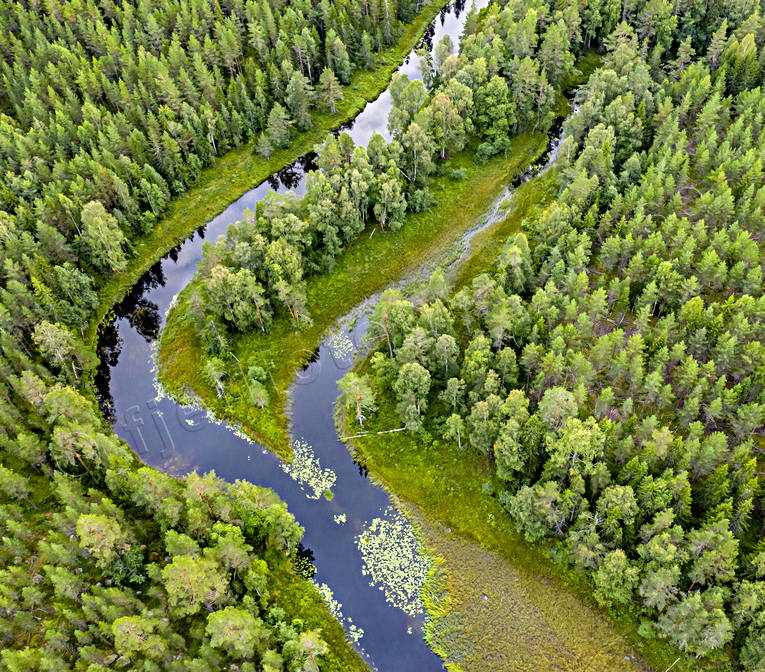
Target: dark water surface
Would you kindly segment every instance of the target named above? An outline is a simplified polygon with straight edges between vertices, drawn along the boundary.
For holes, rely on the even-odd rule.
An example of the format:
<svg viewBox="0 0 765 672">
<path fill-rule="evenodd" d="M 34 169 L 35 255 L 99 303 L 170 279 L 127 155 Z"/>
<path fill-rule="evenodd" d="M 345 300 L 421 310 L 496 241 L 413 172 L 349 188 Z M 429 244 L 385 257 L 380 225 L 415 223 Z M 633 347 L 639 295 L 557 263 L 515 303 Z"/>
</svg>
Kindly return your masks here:
<svg viewBox="0 0 765 672">
<path fill-rule="evenodd" d="M 306 173 L 314 167 L 310 154 L 241 197 L 158 262 L 115 309 L 117 320 L 100 335 L 99 350 L 101 361 L 97 382 L 101 403 L 115 430 L 136 452 L 145 463 L 176 475 L 213 470 L 228 482 L 243 478 L 275 490 L 306 530 L 303 541 L 318 570 L 313 580 L 329 587 L 342 612 L 342 621 L 350 635 L 364 631 L 356 645 L 373 668 L 393 672 L 443 670 L 442 663 L 421 638 L 422 616 L 411 603 L 406 610 L 390 604 L 378 586 L 371 586 L 356 539 L 376 518 L 398 523 L 388 495 L 372 484 L 337 437 L 332 413 L 338 393 L 337 382 L 353 364 L 353 354 L 367 325 L 363 315 L 349 332 L 326 339 L 307 368 L 297 374 L 292 396 L 293 439 L 312 448 L 297 463 L 323 483 L 317 492 L 306 482 L 285 472 L 282 463 L 268 451 L 240 436 L 225 424 L 208 421 L 203 411 L 184 407 L 166 397 L 158 398 L 152 353 L 172 300 L 194 276 L 204 241 L 214 241 L 270 191 L 304 193 Z M 391 94 L 387 90 L 371 103 L 345 129 L 357 144 L 366 144 L 376 131 L 388 138 L 387 121 Z M 461 1 L 447 6 L 430 26 L 423 42 L 432 48 L 447 33 L 457 45 L 470 2 Z M 406 532 L 395 526 L 399 546 L 391 545 L 393 559 L 404 558 L 415 565 L 401 568 L 414 575 L 422 560 L 413 555 Z M 412 78 L 420 75 L 419 58 L 413 50 L 399 69 Z M 332 500 L 323 497 L 324 485 L 331 483 Z M 479 9 L 489 0 L 473 0 Z"/>
</svg>

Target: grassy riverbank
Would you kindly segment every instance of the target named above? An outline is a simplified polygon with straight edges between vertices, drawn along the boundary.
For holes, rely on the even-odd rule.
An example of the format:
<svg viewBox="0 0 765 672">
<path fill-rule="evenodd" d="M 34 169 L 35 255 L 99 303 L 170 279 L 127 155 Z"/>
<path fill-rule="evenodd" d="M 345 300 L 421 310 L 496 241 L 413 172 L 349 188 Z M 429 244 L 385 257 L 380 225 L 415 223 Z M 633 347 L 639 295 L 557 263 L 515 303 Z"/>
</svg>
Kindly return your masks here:
<svg viewBox="0 0 765 672">
<path fill-rule="evenodd" d="M 472 239 L 468 257 L 456 271 L 454 281 L 456 289 L 471 282 L 475 276 L 489 269 L 500 254 L 508 237 L 520 230 L 524 220 L 533 216 L 555 198 L 558 190 L 556 172 L 552 168 L 538 177 L 520 185 L 502 206 L 506 208 L 504 218 L 500 221 L 475 235 Z"/>
<path fill-rule="evenodd" d="M 310 151 L 331 131 L 354 118 L 368 102 L 375 99 L 386 89 L 393 74 L 403 60 L 420 40 L 425 30 L 445 4 L 440 0 L 431 0 L 423 8 L 420 13 L 403 31 L 396 44 L 378 55 L 376 68 L 372 71 L 358 70 L 354 74 L 349 85 L 343 88 L 344 99 L 337 101 L 336 114 L 316 112 L 312 113 L 313 126 L 310 130 L 296 135 L 287 149 L 276 151 L 267 159 L 256 153 L 254 140 L 228 152 L 202 171 L 199 182 L 184 194 L 172 200 L 167 212 L 151 233 L 135 245 L 135 254 L 123 272 L 110 278 L 98 293 L 99 305 L 87 332 L 87 343 L 95 351 L 98 327 L 114 305 L 120 301 L 143 274 L 167 252 L 223 210 L 232 202 L 282 168 L 291 164 Z"/>
<path fill-rule="evenodd" d="M 372 475 L 403 499 L 414 523 L 418 526 L 427 551 L 438 560 L 442 568 L 427 590 L 426 604 L 430 618 L 427 637 L 432 647 L 455 670 L 511 669 L 520 672 L 555 669 L 578 672 L 665 670 L 678 655 L 660 642 L 639 638 L 634 622 L 628 618 L 611 619 L 595 605 L 584 578 L 553 563 L 541 547 L 528 544 L 517 532 L 509 516 L 494 496 L 486 494 L 501 487 L 488 460 L 475 452 L 436 441 L 426 445 L 405 432 L 352 439 L 353 450 Z M 372 433 L 401 425 L 390 400 L 379 399 L 379 410 L 365 430 Z M 674 670 L 693 670 L 681 662 L 674 666 Z M 346 433 L 353 434 L 358 428 L 347 426 Z"/>
<path fill-rule="evenodd" d="M 339 255 L 332 273 L 313 276 L 307 282 L 308 308 L 314 324 L 298 333 L 287 319 L 279 319 L 268 334 L 254 331 L 232 338 L 231 350 L 242 363 L 251 361 L 264 367 L 270 374 L 270 404 L 262 410 L 251 404 L 244 380 L 233 357 L 226 362 L 229 374 L 226 397 L 219 399 L 203 374 L 205 356 L 188 313 L 188 298 L 195 289 L 193 282 L 180 294 L 178 303 L 169 314 L 159 348 L 159 378 L 167 390 L 179 399 L 201 397 L 219 418 L 236 421 L 251 436 L 284 458 L 290 455 L 287 416 L 287 391 L 296 370 L 308 360 L 325 332 L 338 318 L 369 296 L 398 280 L 413 270 L 451 250 L 464 232 L 477 222 L 506 184 L 522 172 L 546 148 L 546 137 L 541 134 L 525 134 L 514 138 L 507 158 L 497 157 L 481 167 L 474 163 L 471 148 L 452 157 L 445 175 L 434 179 L 430 186 L 436 202 L 427 212 L 408 215 L 402 229 L 395 232 L 365 232 Z M 455 180 L 447 175 L 453 168 L 464 168 L 465 180 Z"/>
<path fill-rule="evenodd" d="M 348 641 L 344 628 L 329 611 L 323 597 L 310 582 L 296 577 L 293 570 L 285 568 L 270 573 L 271 589 L 278 597 L 278 601 L 287 613 L 287 621 L 294 619 L 303 619 L 306 630 L 320 629 L 322 639 L 328 644 L 328 652 L 320 660 L 321 671 L 344 672 L 369 672 L 369 667 Z"/>
</svg>

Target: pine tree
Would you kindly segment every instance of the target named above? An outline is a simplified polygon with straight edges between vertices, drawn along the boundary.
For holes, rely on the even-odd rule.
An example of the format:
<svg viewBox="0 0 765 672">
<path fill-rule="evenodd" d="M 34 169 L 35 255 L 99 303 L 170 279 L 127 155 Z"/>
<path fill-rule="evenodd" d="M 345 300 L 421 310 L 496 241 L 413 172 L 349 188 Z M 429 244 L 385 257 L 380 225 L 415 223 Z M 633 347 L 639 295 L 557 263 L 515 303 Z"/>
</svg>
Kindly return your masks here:
<svg viewBox="0 0 765 672">
<path fill-rule="evenodd" d="M 276 103 L 269 114 L 265 134 L 271 146 L 277 148 L 283 148 L 287 147 L 290 141 L 290 127 L 293 122 L 289 118 L 285 109 L 278 103 Z"/>
<path fill-rule="evenodd" d="M 333 72 L 329 68 L 325 68 L 322 72 L 320 77 L 319 84 L 321 92 L 321 97 L 323 101 L 327 106 L 332 114 L 336 114 L 336 101 L 343 98 L 342 90 L 338 81 Z"/>
</svg>

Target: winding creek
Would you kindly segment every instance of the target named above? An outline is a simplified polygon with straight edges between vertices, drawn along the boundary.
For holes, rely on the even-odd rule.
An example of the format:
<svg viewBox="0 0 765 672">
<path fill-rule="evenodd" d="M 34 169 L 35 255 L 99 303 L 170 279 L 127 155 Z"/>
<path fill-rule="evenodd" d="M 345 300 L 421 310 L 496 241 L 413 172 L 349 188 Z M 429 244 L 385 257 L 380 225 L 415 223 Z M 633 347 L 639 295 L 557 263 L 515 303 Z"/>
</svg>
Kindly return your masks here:
<svg viewBox="0 0 765 672">
<path fill-rule="evenodd" d="M 305 370 L 297 373 L 291 392 L 292 432 L 295 460 L 289 466 L 227 425 L 207 418 L 202 410 L 183 407 L 171 399 L 158 394 L 153 352 L 168 309 L 174 298 L 193 277 L 205 240 L 213 241 L 271 191 L 304 193 L 305 175 L 314 166 L 310 154 L 251 190 L 158 262 L 115 309 L 117 319 L 101 333 L 99 344 L 101 364 L 97 381 L 102 404 L 116 431 L 137 453 L 145 463 L 176 475 L 213 470 L 225 480 L 245 479 L 275 490 L 305 529 L 303 545 L 318 570 L 314 578 L 355 645 L 373 669 L 397 672 L 443 670 L 443 664 L 422 639 L 423 612 L 417 596 L 426 565 L 417 553 L 410 528 L 396 512 L 387 493 L 370 481 L 338 438 L 334 421 L 334 405 L 338 395 L 337 382 L 352 365 L 366 328 L 365 305 L 359 306 L 325 339 Z M 366 144 L 376 131 L 386 136 L 390 94 L 387 90 L 344 128 L 357 144 Z M 463 1 L 448 5 L 429 27 L 424 40 L 431 48 L 447 33 L 457 43 L 468 11 Z M 473 234 L 503 216 L 499 204 L 510 194 L 509 189 L 477 227 L 464 235 L 462 259 Z M 413 51 L 398 70 L 412 77 L 419 77 L 419 56 Z M 381 590 L 380 573 L 408 578 L 404 581 L 385 581 L 387 591 Z M 375 554 L 377 540 L 387 551 Z M 489 0 L 473 0 L 480 9 Z"/>
</svg>

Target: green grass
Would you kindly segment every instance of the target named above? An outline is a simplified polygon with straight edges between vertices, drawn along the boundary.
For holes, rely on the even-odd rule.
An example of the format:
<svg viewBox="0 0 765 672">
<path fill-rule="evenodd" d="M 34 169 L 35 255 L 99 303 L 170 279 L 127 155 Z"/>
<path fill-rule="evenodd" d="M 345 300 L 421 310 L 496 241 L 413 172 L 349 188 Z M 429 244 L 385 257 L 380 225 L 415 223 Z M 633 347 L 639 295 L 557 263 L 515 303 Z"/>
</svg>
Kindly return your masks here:
<svg viewBox="0 0 765 672">
<path fill-rule="evenodd" d="M 450 528 L 434 522 L 418 507 L 409 504 L 408 509 L 426 547 L 437 553 L 437 573 L 427 586 L 425 600 L 429 618 L 426 628 L 426 638 L 431 646 L 449 666 L 466 672 L 474 670 L 512 670 L 519 672 L 542 670 L 570 670 L 594 672 L 647 669 L 624 639 L 614 635 L 604 619 L 586 609 L 581 621 L 583 610 L 576 596 L 566 589 L 561 590 L 558 581 L 529 580 L 528 573 L 511 562 L 499 552 L 488 550 L 466 539 Z M 569 614 L 569 620 L 557 618 L 562 614 Z"/>
<path fill-rule="evenodd" d="M 551 562 L 542 546 L 528 544 L 516 531 L 511 519 L 495 497 L 483 493 L 483 484 L 489 481 L 496 492 L 501 486 L 488 459 L 469 449 L 458 450 L 456 446 L 437 440 L 426 446 L 407 433 L 352 439 L 353 451 L 374 477 L 402 498 L 423 538 L 427 551 L 439 560 L 440 570 L 425 593 L 430 621 L 427 631 L 429 642 L 444 660 L 462 670 L 511 669 L 519 672 L 554 669 L 584 671 L 666 669 L 678 657 L 676 652 L 658 641 L 639 638 L 634 621 L 625 615 L 612 619 L 592 601 L 590 586 L 582 576 Z M 372 432 L 401 426 L 390 399 L 378 399 L 379 410 L 365 430 Z M 680 662 L 674 670 L 700 669 Z"/>
<path fill-rule="evenodd" d="M 226 208 L 229 204 L 282 168 L 292 163 L 313 149 L 328 133 L 356 116 L 370 100 L 374 100 L 386 89 L 394 71 L 421 38 L 426 28 L 443 6 L 442 0 L 430 0 L 414 20 L 405 27 L 396 44 L 378 55 L 376 68 L 372 71 L 358 70 L 343 91 L 345 97 L 336 104 L 336 114 L 316 112 L 312 114 L 313 126 L 310 130 L 296 135 L 287 149 L 276 151 L 267 159 L 256 153 L 254 140 L 228 152 L 202 171 L 199 182 L 184 194 L 172 200 L 164 217 L 148 235 L 135 243 L 135 253 L 124 271 L 108 279 L 98 292 L 99 304 L 89 326 L 85 342 L 95 351 L 98 328 L 113 306 L 121 300 L 146 271 L 172 248 Z"/>
<path fill-rule="evenodd" d="M 556 171 L 550 170 L 540 176 L 520 185 L 509 198 L 509 202 L 504 219 L 475 235 L 471 241 L 469 256 L 458 270 L 455 280 L 456 289 L 470 282 L 476 275 L 489 270 L 501 252 L 508 237 L 520 230 L 523 220 L 528 219 L 543 210 L 546 205 L 553 201 L 557 192 Z"/>
<path fill-rule="evenodd" d="M 264 367 L 271 374 L 271 403 L 264 409 L 256 408 L 249 400 L 245 384 L 233 359 L 228 362 L 231 377 L 226 397 L 220 401 L 203 376 L 204 353 L 188 313 L 188 298 L 194 290 L 194 282 L 183 290 L 162 334 L 159 352 L 159 377 L 166 389 L 177 398 L 187 399 L 196 394 L 222 419 L 234 420 L 252 437 L 283 457 L 290 455 L 286 406 L 288 388 L 294 377 L 295 370 L 306 362 L 326 331 L 335 321 L 364 299 L 401 278 L 414 269 L 451 251 L 460 238 L 487 210 L 502 188 L 544 151 L 546 140 L 541 134 L 525 134 L 514 138 L 507 158 L 496 157 L 485 165 L 476 166 L 469 149 L 452 157 L 445 175 L 434 179 L 431 186 L 436 202 L 428 212 L 409 215 L 400 231 L 383 233 L 366 231 L 340 254 L 332 273 L 313 276 L 307 282 L 308 305 L 313 325 L 297 333 L 287 319 L 278 319 L 268 334 L 255 331 L 237 336 L 230 344 L 232 351 L 241 362 L 253 361 Z M 466 179 L 457 181 L 447 176 L 452 168 L 465 168 Z"/>
</svg>

